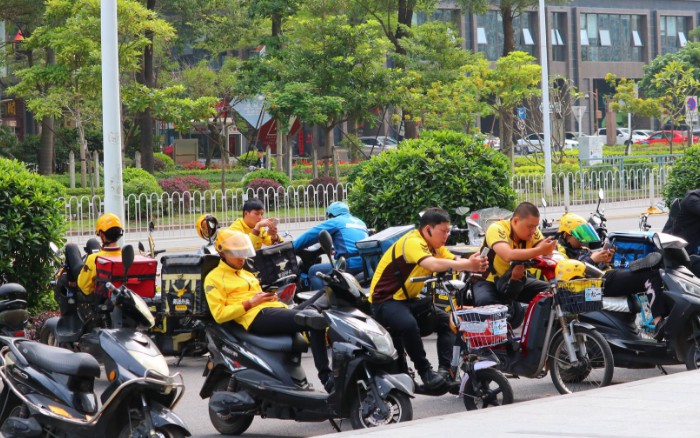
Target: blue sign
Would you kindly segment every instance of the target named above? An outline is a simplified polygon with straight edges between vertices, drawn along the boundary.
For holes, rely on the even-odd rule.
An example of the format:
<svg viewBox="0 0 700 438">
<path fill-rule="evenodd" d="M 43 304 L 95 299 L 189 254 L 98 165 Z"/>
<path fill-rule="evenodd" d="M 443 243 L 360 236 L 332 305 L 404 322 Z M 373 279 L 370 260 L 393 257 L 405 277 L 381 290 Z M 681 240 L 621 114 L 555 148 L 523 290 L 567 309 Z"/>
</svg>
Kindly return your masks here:
<svg viewBox="0 0 700 438">
<path fill-rule="evenodd" d="M 693 112 L 697 109 L 697 101 L 695 97 L 694 96 L 690 96 L 688 97 L 687 98 L 687 105 L 688 111 Z"/>
<path fill-rule="evenodd" d="M 518 107 L 517 110 L 518 118 L 523 120 L 526 119 L 526 113 L 527 111 L 525 107 Z"/>
</svg>

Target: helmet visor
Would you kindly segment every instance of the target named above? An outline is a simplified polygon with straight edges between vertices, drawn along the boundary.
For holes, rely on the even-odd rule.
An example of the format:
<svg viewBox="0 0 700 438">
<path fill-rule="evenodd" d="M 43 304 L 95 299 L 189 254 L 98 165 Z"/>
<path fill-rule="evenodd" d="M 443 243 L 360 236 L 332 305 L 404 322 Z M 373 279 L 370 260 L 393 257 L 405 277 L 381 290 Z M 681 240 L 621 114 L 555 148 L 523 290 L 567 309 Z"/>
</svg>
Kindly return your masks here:
<svg viewBox="0 0 700 438">
<path fill-rule="evenodd" d="M 591 224 L 586 223 L 578 226 L 574 229 L 571 233 L 575 238 L 584 243 L 600 242 L 600 239 L 597 233 Z"/>
<path fill-rule="evenodd" d="M 256 254 L 252 243 L 246 234 L 237 234 L 230 237 L 223 241 L 221 245 L 221 253 L 236 258 L 243 258 L 254 257 Z"/>
</svg>

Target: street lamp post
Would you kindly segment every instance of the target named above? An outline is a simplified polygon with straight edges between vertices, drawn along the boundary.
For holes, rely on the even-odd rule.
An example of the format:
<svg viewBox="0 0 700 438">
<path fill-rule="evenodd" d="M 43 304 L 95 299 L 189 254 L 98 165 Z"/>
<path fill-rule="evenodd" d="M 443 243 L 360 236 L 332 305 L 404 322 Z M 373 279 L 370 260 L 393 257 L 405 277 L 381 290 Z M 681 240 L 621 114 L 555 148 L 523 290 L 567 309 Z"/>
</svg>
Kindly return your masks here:
<svg viewBox="0 0 700 438">
<path fill-rule="evenodd" d="M 552 191 L 552 176 L 551 153 L 551 137 L 550 114 L 548 62 L 546 35 L 545 6 L 544 0 L 539 0 L 538 20 L 539 22 L 539 47 L 541 67 L 542 110 L 543 119 L 544 149 L 545 172 L 544 191 L 545 195 L 551 199 Z"/>
</svg>

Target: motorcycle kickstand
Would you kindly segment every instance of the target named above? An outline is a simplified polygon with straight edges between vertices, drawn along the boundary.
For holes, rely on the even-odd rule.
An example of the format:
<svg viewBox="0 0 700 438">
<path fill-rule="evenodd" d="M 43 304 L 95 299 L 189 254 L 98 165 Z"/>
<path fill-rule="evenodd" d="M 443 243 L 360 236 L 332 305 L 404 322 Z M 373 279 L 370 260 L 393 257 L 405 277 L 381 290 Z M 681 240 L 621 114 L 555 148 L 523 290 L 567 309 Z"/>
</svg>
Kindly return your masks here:
<svg viewBox="0 0 700 438">
<path fill-rule="evenodd" d="M 657 367 L 661 372 L 664 375 L 668 375 L 668 373 L 662 365 L 657 365 Z"/>
<path fill-rule="evenodd" d="M 341 432 L 342 419 L 340 425 L 333 419 L 332 418 L 328 420 L 336 432 Z"/>
</svg>

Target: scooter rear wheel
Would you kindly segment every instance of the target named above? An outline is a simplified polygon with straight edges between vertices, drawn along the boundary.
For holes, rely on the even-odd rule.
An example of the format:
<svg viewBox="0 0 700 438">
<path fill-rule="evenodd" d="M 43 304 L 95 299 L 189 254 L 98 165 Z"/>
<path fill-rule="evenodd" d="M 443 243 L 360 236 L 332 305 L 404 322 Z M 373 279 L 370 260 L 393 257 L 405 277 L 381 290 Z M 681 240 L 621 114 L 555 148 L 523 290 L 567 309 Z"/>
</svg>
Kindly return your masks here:
<svg viewBox="0 0 700 438">
<path fill-rule="evenodd" d="M 563 334 L 559 332 L 552 340 L 549 351 L 549 367 L 554 385 L 561 394 L 573 393 L 605 386 L 611 383 L 614 369 L 613 355 L 607 342 L 599 332 L 583 327 L 575 327 L 574 340 L 577 357 L 577 361 L 572 360 L 569 356 Z M 586 355 L 580 354 L 584 348 Z"/>
<path fill-rule="evenodd" d="M 226 418 L 221 417 L 210 409 L 209 410 L 209 415 L 211 423 L 218 432 L 225 435 L 241 435 L 249 428 L 254 418 L 254 415 L 232 415 Z M 229 383 L 229 377 L 225 377 L 219 380 L 218 380 L 214 387 L 213 392 L 226 391 Z"/>
<path fill-rule="evenodd" d="M 475 382 L 469 381 L 466 385 L 465 392 L 463 396 L 464 404 L 467 410 L 471 410 L 484 409 L 490 406 L 497 406 L 509 404 L 513 403 L 513 390 L 507 378 L 498 370 L 491 368 L 487 368 L 476 371 Z"/>
<path fill-rule="evenodd" d="M 687 370 L 695 370 L 700 369 L 700 352 L 693 341 L 691 343 L 686 353 L 685 364 Z"/>
<path fill-rule="evenodd" d="M 411 421 L 413 417 L 413 412 L 410 398 L 404 393 L 394 390 L 388 394 L 383 402 L 387 404 L 391 412 L 388 417 L 382 417 L 373 398 L 366 391 L 362 390 L 353 398 L 350 408 L 350 421 L 353 429 L 370 428 L 386 424 L 390 424 Z"/>
</svg>

